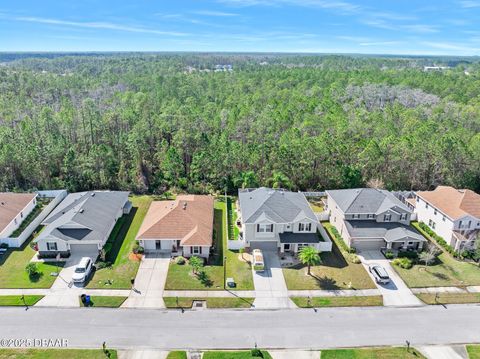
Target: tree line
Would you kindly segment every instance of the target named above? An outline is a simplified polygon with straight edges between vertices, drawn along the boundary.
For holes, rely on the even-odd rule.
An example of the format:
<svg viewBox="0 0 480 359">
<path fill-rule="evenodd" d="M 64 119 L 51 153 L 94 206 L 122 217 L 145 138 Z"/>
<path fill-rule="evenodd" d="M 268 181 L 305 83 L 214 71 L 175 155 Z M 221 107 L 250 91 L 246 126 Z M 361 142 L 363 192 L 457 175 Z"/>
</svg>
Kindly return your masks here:
<svg viewBox="0 0 480 359">
<path fill-rule="evenodd" d="M 424 73 L 423 66 L 433 61 L 428 58 L 378 58 L 374 57 L 218 54 L 92 54 L 88 56 L 68 55 L 49 58 L 23 57 L 0 65 L 0 190 L 21 190 L 63 188 L 73 191 L 92 189 L 115 189 L 160 194 L 168 190 L 203 193 L 264 185 L 303 190 L 357 187 L 375 183 L 389 189 L 427 189 L 443 184 L 480 190 L 480 65 L 474 61 L 461 61 L 449 70 Z M 233 72 L 214 72 L 215 64 L 232 64 Z"/>
</svg>

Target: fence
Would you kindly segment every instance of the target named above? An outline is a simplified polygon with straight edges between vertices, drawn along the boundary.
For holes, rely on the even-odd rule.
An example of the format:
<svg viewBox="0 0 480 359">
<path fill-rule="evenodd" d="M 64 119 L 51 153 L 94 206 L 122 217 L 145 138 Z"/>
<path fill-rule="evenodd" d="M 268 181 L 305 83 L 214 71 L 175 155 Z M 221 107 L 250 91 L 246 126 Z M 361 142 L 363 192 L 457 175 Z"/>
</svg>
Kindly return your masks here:
<svg viewBox="0 0 480 359">
<path fill-rule="evenodd" d="M 324 228 L 320 223 L 317 227 L 317 228 L 321 235 L 324 240 L 323 242 L 319 242 L 319 247 L 318 249 L 322 252 L 330 252 L 332 249 L 332 243 L 329 236 Z"/>
<path fill-rule="evenodd" d="M 9 247 L 13 247 L 17 248 L 22 246 L 25 241 L 30 237 L 35 230 L 43 221 L 53 210 L 67 195 L 67 190 L 56 190 L 54 191 L 39 191 L 38 193 L 39 197 L 44 198 L 53 198 L 53 199 L 32 222 L 28 225 L 18 237 L 1 238 L 0 243 L 6 243 Z"/>
<path fill-rule="evenodd" d="M 327 211 L 323 211 L 325 212 L 315 213 L 315 214 L 318 220 L 321 221 L 328 221 L 330 216 L 330 215 Z"/>
</svg>

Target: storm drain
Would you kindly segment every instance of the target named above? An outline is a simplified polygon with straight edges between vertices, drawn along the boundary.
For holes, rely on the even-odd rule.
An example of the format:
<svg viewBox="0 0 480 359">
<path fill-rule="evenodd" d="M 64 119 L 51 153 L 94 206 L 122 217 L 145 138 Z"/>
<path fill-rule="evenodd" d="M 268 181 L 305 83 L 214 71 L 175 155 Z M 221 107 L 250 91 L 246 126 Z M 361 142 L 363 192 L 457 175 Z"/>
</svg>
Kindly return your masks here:
<svg viewBox="0 0 480 359">
<path fill-rule="evenodd" d="M 202 300 L 194 300 L 192 304 L 192 309 L 195 310 L 202 310 L 207 308 L 206 301 Z"/>
</svg>

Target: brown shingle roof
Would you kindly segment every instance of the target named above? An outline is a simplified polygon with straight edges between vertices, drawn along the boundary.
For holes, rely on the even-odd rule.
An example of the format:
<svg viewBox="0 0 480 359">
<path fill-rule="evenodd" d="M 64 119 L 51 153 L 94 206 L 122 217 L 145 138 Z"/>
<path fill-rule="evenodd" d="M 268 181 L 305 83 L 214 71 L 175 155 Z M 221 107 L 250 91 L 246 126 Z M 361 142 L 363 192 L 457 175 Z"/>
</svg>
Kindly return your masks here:
<svg viewBox="0 0 480 359">
<path fill-rule="evenodd" d="M 38 195 L 34 193 L 10 193 L 0 192 L 0 232 L 2 232 L 13 219 L 27 206 L 30 201 Z"/>
<path fill-rule="evenodd" d="M 137 239 L 150 239 L 161 240 L 174 239 L 181 240 L 181 245 L 212 246 L 214 204 L 214 200 L 212 196 L 200 195 L 179 195 L 175 201 L 153 201 L 144 220 L 137 236 Z"/>
<path fill-rule="evenodd" d="M 468 189 L 458 189 L 448 186 L 439 186 L 433 191 L 422 191 L 415 193 L 420 197 L 454 220 L 469 215 L 480 218 L 480 195 Z"/>
</svg>

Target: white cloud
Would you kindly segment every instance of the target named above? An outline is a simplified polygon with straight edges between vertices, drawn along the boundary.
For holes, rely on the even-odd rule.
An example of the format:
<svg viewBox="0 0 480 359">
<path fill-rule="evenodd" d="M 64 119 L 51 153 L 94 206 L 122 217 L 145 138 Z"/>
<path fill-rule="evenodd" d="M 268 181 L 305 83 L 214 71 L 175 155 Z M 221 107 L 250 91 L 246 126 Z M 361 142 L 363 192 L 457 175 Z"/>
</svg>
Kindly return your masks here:
<svg viewBox="0 0 480 359">
<path fill-rule="evenodd" d="M 463 8 L 473 8 L 480 7 L 480 1 L 466 0 L 462 1 L 460 1 L 460 6 Z"/>
<path fill-rule="evenodd" d="M 84 28 L 102 29 L 128 32 L 141 33 L 145 33 L 158 35 L 175 36 L 186 36 L 189 34 L 186 33 L 170 31 L 164 31 L 153 29 L 141 27 L 130 26 L 118 24 L 107 22 L 85 22 L 71 21 L 47 18 L 33 17 L 14 17 L 10 19 L 17 21 L 37 23 L 68 26 Z"/>
</svg>

